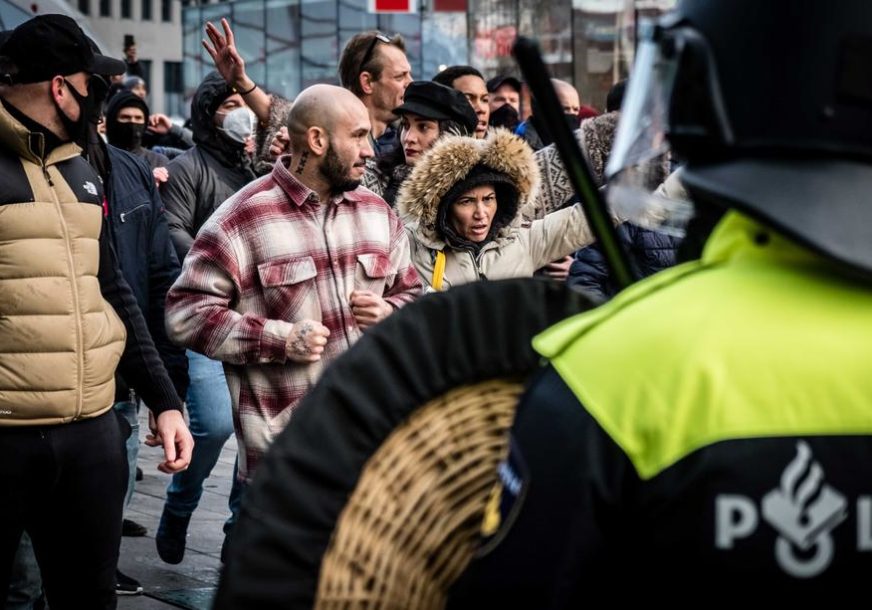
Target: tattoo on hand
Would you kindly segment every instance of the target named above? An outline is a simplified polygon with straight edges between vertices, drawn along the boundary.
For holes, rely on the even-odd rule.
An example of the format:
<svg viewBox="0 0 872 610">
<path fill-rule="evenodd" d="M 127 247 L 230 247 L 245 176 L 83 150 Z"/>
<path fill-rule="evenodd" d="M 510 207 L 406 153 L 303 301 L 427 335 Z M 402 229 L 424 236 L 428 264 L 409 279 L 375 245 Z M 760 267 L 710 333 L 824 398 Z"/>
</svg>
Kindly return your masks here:
<svg viewBox="0 0 872 610">
<path fill-rule="evenodd" d="M 296 354 L 300 356 L 308 356 L 311 350 L 307 343 L 307 338 L 314 328 L 311 322 L 303 322 L 296 337 L 291 344 L 291 348 L 294 352 Z"/>
<path fill-rule="evenodd" d="M 304 150 L 301 154 L 299 162 L 296 171 L 297 174 L 301 174 L 304 170 L 306 164 L 308 160 L 309 152 Z"/>
</svg>

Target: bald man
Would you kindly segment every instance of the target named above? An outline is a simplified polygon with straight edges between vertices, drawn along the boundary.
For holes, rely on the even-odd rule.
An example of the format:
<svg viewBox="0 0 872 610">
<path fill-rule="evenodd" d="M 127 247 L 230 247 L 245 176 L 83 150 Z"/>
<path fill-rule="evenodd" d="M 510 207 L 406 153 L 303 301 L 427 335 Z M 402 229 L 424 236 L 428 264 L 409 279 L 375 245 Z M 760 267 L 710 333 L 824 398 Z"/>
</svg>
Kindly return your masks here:
<svg viewBox="0 0 872 610">
<path fill-rule="evenodd" d="M 248 185 L 222 205 L 202 227 L 185 260 L 182 273 L 167 297 L 166 318 L 169 335 L 176 342 L 224 363 L 232 396 L 241 477 L 247 481 L 275 435 L 288 423 L 299 400 L 317 380 L 325 366 L 355 342 L 365 330 L 422 293 L 422 284 L 410 260 L 410 248 L 401 221 L 382 199 L 359 185 L 368 158 L 374 155 L 368 138 L 371 126 L 366 108 L 351 92 L 333 85 L 314 85 L 298 95 L 287 124 L 295 154 L 283 156 L 270 173 Z"/>
<path fill-rule="evenodd" d="M 573 85 L 565 81 L 557 79 L 551 79 L 560 104 L 565 114 L 570 115 L 578 115 L 580 108 L 580 97 L 578 92 Z"/>
<path fill-rule="evenodd" d="M 541 115 L 542 110 L 534 98 L 532 104 L 532 115 L 516 129 L 516 134 L 520 136 L 536 151 L 552 144 L 553 136 L 548 132 Z M 574 130 L 579 128 L 580 97 L 574 86 L 567 82 L 557 79 L 550 79 L 565 116 L 567 128 Z"/>
</svg>

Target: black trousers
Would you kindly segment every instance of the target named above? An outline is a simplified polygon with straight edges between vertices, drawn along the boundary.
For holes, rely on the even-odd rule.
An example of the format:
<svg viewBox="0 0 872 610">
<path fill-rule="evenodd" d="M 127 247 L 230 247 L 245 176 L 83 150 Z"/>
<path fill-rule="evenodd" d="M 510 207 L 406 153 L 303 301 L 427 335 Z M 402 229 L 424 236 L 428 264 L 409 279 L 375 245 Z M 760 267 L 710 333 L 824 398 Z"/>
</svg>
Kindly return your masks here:
<svg viewBox="0 0 872 610">
<path fill-rule="evenodd" d="M 22 531 L 26 530 L 31 536 L 49 605 L 54 610 L 116 608 L 115 578 L 121 534 L 121 521 L 128 474 L 125 443 L 130 427 L 111 410 L 101 416 L 68 424 L 26 427 L 0 427 L 0 582 L 0 600 L 6 600 L 11 568 Z"/>
</svg>

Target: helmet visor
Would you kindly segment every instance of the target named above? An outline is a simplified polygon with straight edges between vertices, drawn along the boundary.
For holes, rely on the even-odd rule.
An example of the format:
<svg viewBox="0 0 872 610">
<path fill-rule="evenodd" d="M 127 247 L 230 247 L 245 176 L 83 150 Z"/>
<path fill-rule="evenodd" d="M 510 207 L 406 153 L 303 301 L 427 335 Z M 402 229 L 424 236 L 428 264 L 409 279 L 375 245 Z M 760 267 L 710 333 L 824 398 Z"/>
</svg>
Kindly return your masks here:
<svg viewBox="0 0 872 610">
<path fill-rule="evenodd" d="M 679 54 L 675 46 L 664 41 L 668 33 L 652 24 L 643 27 L 634 67 L 629 82 L 614 143 L 606 169 L 608 203 L 613 213 L 620 218 L 644 228 L 678 237 L 683 237 L 686 225 L 693 214 L 693 208 L 682 188 L 670 188 L 665 179 L 673 168 L 668 136 L 670 102 L 679 62 Z M 671 53 L 663 53 L 667 47 Z"/>
</svg>

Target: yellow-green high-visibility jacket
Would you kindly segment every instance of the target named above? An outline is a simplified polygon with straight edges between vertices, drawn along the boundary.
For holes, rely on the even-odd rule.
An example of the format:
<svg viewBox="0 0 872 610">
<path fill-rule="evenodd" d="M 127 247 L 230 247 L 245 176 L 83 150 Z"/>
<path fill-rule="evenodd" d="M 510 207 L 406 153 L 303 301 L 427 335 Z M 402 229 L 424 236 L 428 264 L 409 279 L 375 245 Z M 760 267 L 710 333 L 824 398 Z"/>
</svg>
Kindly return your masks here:
<svg viewBox="0 0 872 610">
<path fill-rule="evenodd" d="M 496 550 L 470 567 L 479 583 L 480 603 L 542 608 L 578 608 L 600 599 L 613 603 L 636 598 L 676 600 L 687 596 L 703 607 L 735 598 L 758 599 L 761 591 L 806 602 L 818 596 L 832 602 L 848 594 L 864 596 L 872 572 L 872 281 L 842 273 L 835 265 L 733 211 L 722 220 L 708 242 L 701 260 L 669 269 L 627 289 L 604 306 L 563 321 L 537 337 L 533 345 L 551 363 L 521 402 L 513 433 L 526 468 L 524 504 Z"/>
</svg>

